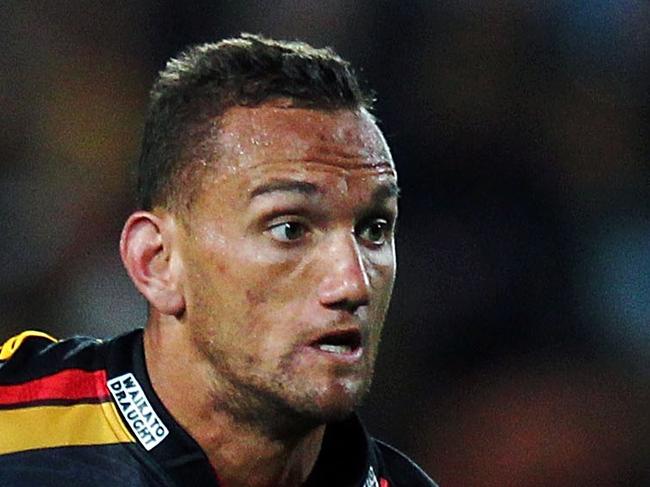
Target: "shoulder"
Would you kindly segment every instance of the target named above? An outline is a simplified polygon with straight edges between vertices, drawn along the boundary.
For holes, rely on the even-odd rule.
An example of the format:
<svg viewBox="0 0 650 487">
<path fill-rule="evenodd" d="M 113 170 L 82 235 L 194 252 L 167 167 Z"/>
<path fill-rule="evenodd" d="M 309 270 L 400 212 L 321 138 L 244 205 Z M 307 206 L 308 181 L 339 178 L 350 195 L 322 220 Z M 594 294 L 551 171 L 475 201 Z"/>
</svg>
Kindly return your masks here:
<svg viewBox="0 0 650 487">
<path fill-rule="evenodd" d="M 22 333 L 8 340 L 0 348 L 0 414 L 24 406 L 50 405 L 80 397 L 103 397 L 106 379 L 105 363 L 106 347 L 102 341 L 88 337 L 77 337 L 59 341 L 44 333 L 31 331 Z"/>
<path fill-rule="evenodd" d="M 0 485 L 107 485 L 103 483 L 86 481 L 84 476 L 77 477 L 79 482 L 62 481 L 59 472 L 92 466 L 86 473 L 93 480 L 98 472 L 115 470 L 105 465 L 119 454 L 129 457 L 128 449 L 135 441 L 125 428 L 112 404 L 106 382 L 107 376 L 105 365 L 107 343 L 91 338 L 80 337 L 59 341 L 41 332 L 25 332 L 7 341 L 0 348 L 0 460 Z M 118 485 L 132 485 L 119 481 Z"/>
<path fill-rule="evenodd" d="M 100 369 L 103 362 L 103 341 L 89 337 L 76 337 L 64 340 L 58 340 L 42 332 L 34 331 L 26 331 L 9 339 L 0 346 L 0 384 L 21 383 L 52 375 L 65 370 L 76 369 L 90 371 Z"/>
<path fill-rule="evenodd" d="M 395 448 L 379 440 L 373 438 L 374 445 L 383 465 L 384 474 L 383 476 L 387 478 L 389 487 L 437 487 L 437 485 L 419 466 L 404 454 Z"/>
</svg>

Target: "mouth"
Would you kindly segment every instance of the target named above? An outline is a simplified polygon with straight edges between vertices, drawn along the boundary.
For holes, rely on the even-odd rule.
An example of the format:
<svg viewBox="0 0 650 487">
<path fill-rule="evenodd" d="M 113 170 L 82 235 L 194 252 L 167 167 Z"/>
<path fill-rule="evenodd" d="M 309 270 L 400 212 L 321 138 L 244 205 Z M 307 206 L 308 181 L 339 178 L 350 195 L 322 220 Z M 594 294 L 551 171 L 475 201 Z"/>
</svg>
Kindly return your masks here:
<svg viewBox="0 0 650 487">
<path fill-rule="evenodd" d="M 360 356 L 362 351 L 362 337 L 359 330 L 340 330 L 325 334 L 321 336 L 310 344 L 310 347 L 319 351 L 325 353 L 343 356 Z"/>
</svg>

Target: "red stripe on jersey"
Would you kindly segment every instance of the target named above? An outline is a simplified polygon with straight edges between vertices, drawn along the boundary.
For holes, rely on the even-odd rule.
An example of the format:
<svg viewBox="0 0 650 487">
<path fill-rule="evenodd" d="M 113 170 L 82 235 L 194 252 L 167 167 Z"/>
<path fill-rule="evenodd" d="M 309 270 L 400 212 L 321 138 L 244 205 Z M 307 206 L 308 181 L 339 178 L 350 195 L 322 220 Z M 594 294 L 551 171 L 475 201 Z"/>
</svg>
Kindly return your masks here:
<svg viewBox="0 0 650 487">
<path fill-rule="evenodd" d="M 109 394 L 106 382 L 106 370 L 86 371 L 78 369 L 67 369 L 52 375 L 16 385 L 8 385 L 0 386 L 0 405 L 6 405 L 28 403 L 33 401 L 95 399 L 107 399 Z"/>
<path fill-rule="evenodd" d="M 380 478 L 379 485 L 380 483 L 380 487 L 389 487 L 389 483 L 386 479 L 382 478 Z"/>
</svg>

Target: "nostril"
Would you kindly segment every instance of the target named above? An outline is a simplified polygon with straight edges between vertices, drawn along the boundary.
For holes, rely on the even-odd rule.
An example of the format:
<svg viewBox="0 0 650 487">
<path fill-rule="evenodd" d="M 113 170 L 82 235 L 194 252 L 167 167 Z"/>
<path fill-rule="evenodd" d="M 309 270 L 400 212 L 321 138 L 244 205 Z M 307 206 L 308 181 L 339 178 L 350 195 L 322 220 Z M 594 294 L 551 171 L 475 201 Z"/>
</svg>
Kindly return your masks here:
<svg viewBox="0 0 650 487">
<path fill-rule="evenodd" d="M 352 315 L 356 313 L 358 309 L 368 305 L 368 300 L 359 301 L 349 300 L 345 300 L 340 300 L 332 303 L 324 304 L 325 307 L 332 310 L 344 311 Z"/>
</svg>

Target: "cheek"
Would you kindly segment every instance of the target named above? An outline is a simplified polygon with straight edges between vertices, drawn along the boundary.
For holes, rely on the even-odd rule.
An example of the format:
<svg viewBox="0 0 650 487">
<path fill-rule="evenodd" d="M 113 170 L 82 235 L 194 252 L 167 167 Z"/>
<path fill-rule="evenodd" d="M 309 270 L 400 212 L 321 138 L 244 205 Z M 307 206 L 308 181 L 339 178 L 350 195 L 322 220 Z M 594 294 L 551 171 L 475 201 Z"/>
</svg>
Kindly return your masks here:
<svg viewBox="0 0 650 487">
<path fill-rule="evenodd" d="M 369 252 L 364 259 L 371 288 L 375 291 L 386 294 L 389 299 L 392 290 L 396 272 L 396 261 L 393 246 L 380 252 Z"/>
<path fill-rule="evenodd" d="M 305 283 L 297 263 L 289 260 L 270 259 L 260 257 L 261 252 L 241 246 L 232 246 L 232 251 L 223 264 L 224 268 L 215 284 L 220 290 L 222 301 L 227 300 L 230 314 L 237 314 L 238 323 L 249 333 L 259 332 L 262 328 L 267 332 L 273 331 L 275 325 L 281 324 L 291 312 L 292 303 L 296 301 L 300 295 L 301 283 Z"/>
</svg>

